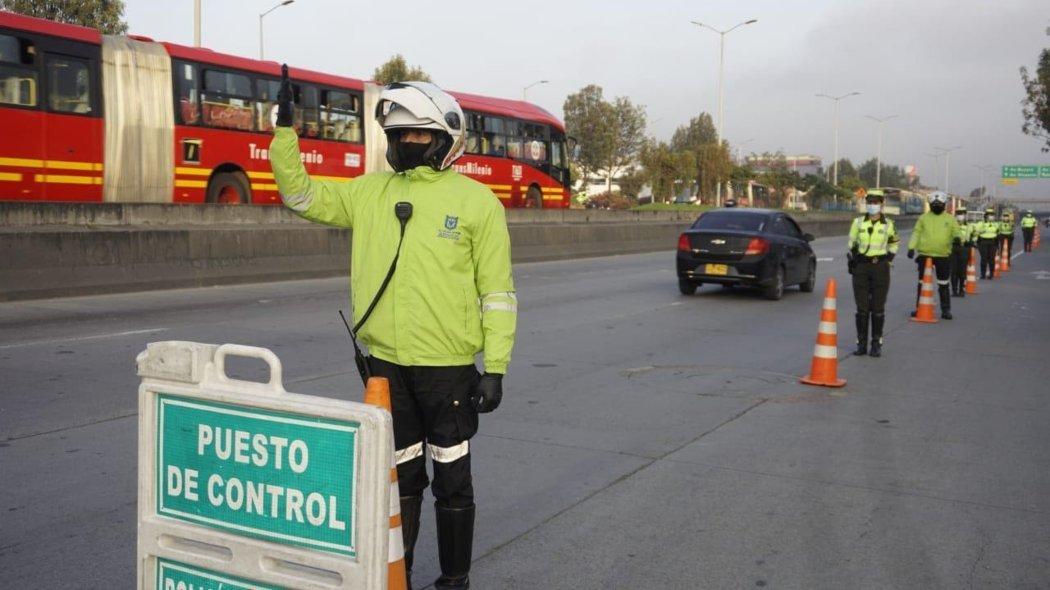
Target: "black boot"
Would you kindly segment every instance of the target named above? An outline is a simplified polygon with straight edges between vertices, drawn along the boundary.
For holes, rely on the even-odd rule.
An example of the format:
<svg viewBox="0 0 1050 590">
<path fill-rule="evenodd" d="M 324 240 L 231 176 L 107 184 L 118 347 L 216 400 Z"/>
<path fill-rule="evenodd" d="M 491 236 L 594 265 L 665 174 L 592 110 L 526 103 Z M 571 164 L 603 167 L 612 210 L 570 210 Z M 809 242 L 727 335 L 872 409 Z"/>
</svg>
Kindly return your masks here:
<svg viewBox="0 0 1050 590">
<path fill-rule="evenodd" d="M 867 342 L 869 318 L 870 314 L 865 312 L 857 312 L 855 316 L 857 336 L 857 347 L 853 354 L 859 356 L 863 356 L 868 353 Z"/>
<path fill-rule="evenodd" d="M 919 302 L 921 295 L 923 285 L 921 279 L 917 287 L 917 291 L 915 304 L 915 308 L 910 313 L 910 317 L 915 318 L 917 315 L 917 311 Z"/>
<path fill-rule="evenodd" d="M 949 289 L 948 285 L 939 285 L 939 293 L 941 313 L 941 319 L 950 320 L 952 319 L 951 308 L 951 303 Z"/>
<path fill-rule="evenodd" d="M 885 319 L 885 313 L 873 313 L 871 319 L 871 342 L 870 357 L 881 357 L 882 339 L 883 330 Z"/>
<path fill-rule="evenodd" d="M 442 574 L 434 583 L 435 590 L 469 589 L 469 571 L 471 563 L 475 506 L 460 508 L 443 507 L 435 501 L 438 539 L 439 560 Z"/>
<path fill-rule="evenodd" d="M 408 590 L 412 590 L 411 581 L 411 575 L 415 545 L 418 535 L 420 519 L 422 496 L 400 496 L 400 508 L 404 548 L 404 555 L 408 584 Z"/>
</svg>

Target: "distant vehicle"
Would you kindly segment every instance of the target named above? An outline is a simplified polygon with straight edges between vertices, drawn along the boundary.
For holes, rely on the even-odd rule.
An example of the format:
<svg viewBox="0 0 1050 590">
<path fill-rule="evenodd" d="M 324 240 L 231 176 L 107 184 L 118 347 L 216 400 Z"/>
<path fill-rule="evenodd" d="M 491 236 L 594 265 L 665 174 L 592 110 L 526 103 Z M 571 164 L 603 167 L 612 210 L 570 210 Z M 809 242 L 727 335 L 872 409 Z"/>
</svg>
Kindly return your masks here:
<svg viewBox="0 0 1050 590">
<path fill-rule="evenodd" d="M 779 211 L 763 209 L 734 209 L 714 209 L 701 215 L 690 228 L 680 235 L 677 251 L 677 270 L 680 292 L 684 295 L 692 295 L 704 282 L 730 286 L 741 285 L 760 288 L 767 299 L 780 300 L 787 285 L 799 285 L 802 292 L 813 292 L 816 281 L 816 257 L 809 243 L 815 237 L 803 232 L 793 218 Z"/>
</svg>

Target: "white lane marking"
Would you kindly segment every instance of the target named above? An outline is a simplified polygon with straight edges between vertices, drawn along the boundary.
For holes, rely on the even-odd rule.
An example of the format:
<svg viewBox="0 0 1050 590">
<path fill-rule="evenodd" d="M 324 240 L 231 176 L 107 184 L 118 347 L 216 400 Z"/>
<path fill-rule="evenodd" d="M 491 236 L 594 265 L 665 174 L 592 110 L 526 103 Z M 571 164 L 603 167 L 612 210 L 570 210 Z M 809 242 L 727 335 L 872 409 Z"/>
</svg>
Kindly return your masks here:
<svg viewBox="0 0 1050 590">
<path fill-rule="evenodd" d="M 1042 270 L 1040 271 L 1034 271 L 1029 273 L 1034 276 L 1034 278 L 1038 280 L 1050 280 L 1050 271 Z"/>
<path fill-rule="evenodd" d="M 834 261 L 834 257 L 818 257 L 816 260 L 819 262 L 830 262 Z"/>
<path fill-rule="evenodd" d="M 1016 253 L 1012 256 L 1011 255 L 1011 260 L 1012 260 L 1025 253 L 1023 250 Z"/>
<path fill-rule="evenodd" d="M 30 346 L 62 343 L 77 342 L 134 335 L 155 333 L 166 331 L 168 328 L 150 328 L 152 329 L 135 330 L 113 333 L 92 335 L 88 336 L 62 338 L 18 343 L 4 345 L 0 345 L 0 349 L 6 349 Z"/>
</svg>

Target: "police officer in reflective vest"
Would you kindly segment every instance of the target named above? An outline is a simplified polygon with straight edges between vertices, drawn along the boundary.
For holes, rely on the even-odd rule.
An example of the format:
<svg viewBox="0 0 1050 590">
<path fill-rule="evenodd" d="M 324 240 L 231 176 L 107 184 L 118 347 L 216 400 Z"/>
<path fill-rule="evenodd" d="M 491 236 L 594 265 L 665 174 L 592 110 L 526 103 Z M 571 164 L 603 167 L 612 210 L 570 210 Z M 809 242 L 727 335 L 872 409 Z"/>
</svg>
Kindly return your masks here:
<svg viewBox="0 0 1050 590">
<path fill-rule="evenodd" d="M 920 216 L 916 223 L 908 245 L 907 258 L 915 258 L 917 253 L 919 283 L 917 287 L 916 306 L 921 295 L 923 273 L 926 259 L 932 259 L 936 274 L 942 319 L 952 320 L 949 285 L 950 281 L 950 260 L 953 244 L 958 241 L 958 224 L 952 216 L 945 214 L 948 197 L 943 191 L 936 191 L 927 196 L 930 210 Z M 917 312 L 912 311 L 913 318 Z"/>
<path fill-rule="evenodd" d="M 980 271 L 980 279 L 994 280 L 996 262 L 996 254 L 999 231 L 999 223 L 995 221 L 995 209 L 988 207 L 984 213 L 984 220 L 977 224 L 976 230 L 977 236 L 977 245 L 981 260 Z"/>
<path fill-rule="evenodd" d="M 465 118 L 456 100 L 433 84 L 417 82 L 394 83 L 382 89 L 375 115 L 388 140 L 386 158 L 395 172 L 373 172 L 345 182 L 309 178 L 301 159 L 294 122 L 291 86 L 284 77 L 270 157 L 278 189 L 285 205 L 306 219 L 332 226 L 353 228 L 351 290 L 358 335 L 371 354 L 358 365 L 362 373 L 388 378 L 390 384 L 405 561 L 410 572 L 419 525 L 422 495 L 429 484 L 425 456 L 432 460 L 439 561 L 442 574 L 433 584 L 436 589 L 469 588 L 475 508 L 471 469 L 470 440 L 478 429 L 478 413 L 494 411 L 502 399 L 502 379 L 509 362 L 515 332 L 517 304 L 511 272 L 510 243 L 503 206 L 488 187 L 454 171 L 451 164 L 464 153 Z M 475 368 L 475 354 L 484 353 L 484 375 Z"/>
<path fill-rule="evenodd" d="M 1032 252 L 1032 244 L 1037 221 L 1032 211 L 1027 210 L 1021 221 L 1021 225 L 1024 242 L 1024 252 Z"/>
<path fill-rule="evenodd" d="M 1013 214 L 1008 211 L 1004 211 L 999 226 L 999 231 L 1000 247 L 1005 249 L 1007 258 L 1010 258 L 1012 254 L 1012 245 L 1015 234 L 1015 224 Z"/>
<path fill-rule="evenodd" d="M 869 354 L 868 341 L 870 319 L 871 333 L 870 356 L 881 357 L 883 327 L 885 322 L 885 304 L 889 288 L 891 263 L 898 250 L 900 240 L 892 220 L 886 218 L 882 211 L 885 194 L 880 190 L 871 190 L 866 197 L 866 214 L 853 220 L 849 234 L 847 255 L 852 276 L 852 283 L 856 308 L 857 347 L 854 354 L 859 355 Z"/>
<path fill-rule="evenodd" d="M 959 228 L 956 236 L 958 241 L 953 241 L 951 265 L 951 287 L 952 295 L 958 297 L 965 297 L 965 290 L 966 270 L 976 234 L 976 227 L 967 221 L 967 208 L 958 206 L 955 213 L 955 218 Z"/>
</svg>

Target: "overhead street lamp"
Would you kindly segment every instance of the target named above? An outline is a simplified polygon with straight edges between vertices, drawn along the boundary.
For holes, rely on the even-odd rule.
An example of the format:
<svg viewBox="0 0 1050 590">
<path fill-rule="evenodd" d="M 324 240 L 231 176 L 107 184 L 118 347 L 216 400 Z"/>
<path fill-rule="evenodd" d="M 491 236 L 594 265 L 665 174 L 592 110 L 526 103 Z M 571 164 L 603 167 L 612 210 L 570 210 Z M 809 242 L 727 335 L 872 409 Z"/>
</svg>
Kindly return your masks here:
<svg viewBox="0 0 1050 590">
<path fill-rule="evenodd" d="M 838 132 L 839 128 L 838 105 L 840 100 L 853 96 L 860 95 L 860 92 L 851 92 L 838 96 L 832 96 L 822 93 L 816 94 L 816 96 L 826 98 L 834 102 L 834 146 L 833 175 L 832 186 L 838 186 L 839 156 L 839 149 Z"/>
<path fill-rule="evenodd" d="M 962 148 L 962 146 L 956 146 L 949 148 L 945 148 L 934 146 L 934 149 L 940 151 L 945 157 L 944 189 L 944 192 L 950 194 L 949 180 L 950 164 L 950 153 L 954 151 Z"/>
<path fill-rule="evenodd" d="M 876 170 L 876 189 L 881 188 L 881 156 L 883 137 L 883 131 L 884 123 L 898 117 L 898 115 L 891 115 L 881 118 L 875 117 L 867 114 L 866 117 L 878 123 L 877 157 Z"/>
<path fill-rule="evenodd" d="M 526 86 L 522 89 L 522 100 L 523 102 L 527 100 L 527 90 L 532 87 L 538 85 L 542 84 L 546 84 L 550 81 L 546 80 L 540 80 L 530 84 Z"/>
<path fill-rule="evenodd" d="M 263 61 L 264 57 L 263 30 L 263 19 L 266 15 L 283 6 L 292 4 L 295 0 L 283 0 L 283 1 L 264 12 L 259 14 L 259 59 Z"/>
<path fill-rule="evenodd" d="M 725 35 L 739 27 L 756 23 L 758 19 L 750 19 L 725 30 L 720 30 L 703 23 L 696 21 L 689 21 L 693 24 L 702 28 L 706 28 L 720 35 L 720 47 L 718 105 L 718 122 L 716 130 L 717 134 L 718 145 L 721 146 L 723 129 L 724 81 L 724 43 Z M 721 180 L 716 185 L 716 205 L 721 206 Z"/>
<path fill-rule="evenodd" d="M 979 185 L 978 190 L 982 201 L 987 197 L 985 183 L 985 174 L 990 172 L 991 165 L 986 164 L 982 165 L 978 164 L 973 164 L 971 165 L 979 170 Z"/>
<path fill-rule="evenodd" d="M 741 153 L 742 147 L 754 141 L 754 138 L 750 138 L 740 142 L 736 144 L 737 158 L 737 164 L 740 165 L 741 159 Z"/>
</svg>

